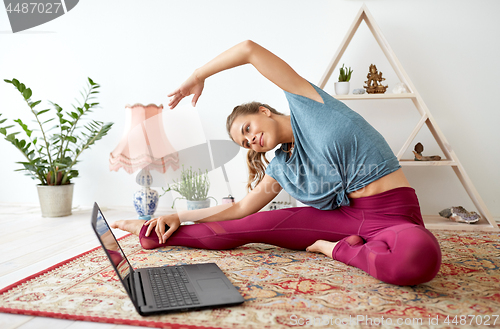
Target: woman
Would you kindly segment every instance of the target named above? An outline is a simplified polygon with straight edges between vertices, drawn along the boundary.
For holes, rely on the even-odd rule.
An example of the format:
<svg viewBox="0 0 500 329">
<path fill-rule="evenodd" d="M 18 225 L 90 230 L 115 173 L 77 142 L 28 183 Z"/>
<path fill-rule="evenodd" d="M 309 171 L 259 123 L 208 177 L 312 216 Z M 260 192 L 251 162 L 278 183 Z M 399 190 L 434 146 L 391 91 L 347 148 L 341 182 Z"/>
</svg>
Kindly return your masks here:
<svg viewBox="0 0 500 329">
<path fill-rule="evenodd" d="M 197 70 L 172 94 L 169 105 L 172 110 L 185 96 L 194 95 L 191 104 L 195 105 L 202 92 L 205 79 L 223 70 L 250 63 L 264 76 L 284 91 L 289 103 L 291 116 L 283 115 L 265 104 L 253 103 L 237 106 L 227 120 L 227 129 L 232 140 L 248 150 L 248 160 L 250 175 L 248 186 L 251 191 L 241 201 L 201 210 L 163 216 L 147 221 L 117 221 L 113 226 L 139 235 L 142 246 L 147 249 L 167 245 L 175 245 L 211 249 L 229 249 L 253 242 L 268 243 L 292 249 L 320 252 L 331 258 L 359 268 L 385 282 L 400 285 L 413 285 L 429 281 L 437 274 L 442 259 L 437 239 L 424 227 L 417 198 L 401 169 L 398 161 L 382 136 L 359 115 L 297 74 L 287 63 L 252 41 L 245 41 L 224 52 Z M 295 198 L 310 206 L 271 211 L 258 212 L 276 196 L 282 188 Z M 263 154 L 281 144 L 270 164 L 265 168 Z M 179 227 L 181 221 L 198 221 L 197 225 Z"/>
</svg>

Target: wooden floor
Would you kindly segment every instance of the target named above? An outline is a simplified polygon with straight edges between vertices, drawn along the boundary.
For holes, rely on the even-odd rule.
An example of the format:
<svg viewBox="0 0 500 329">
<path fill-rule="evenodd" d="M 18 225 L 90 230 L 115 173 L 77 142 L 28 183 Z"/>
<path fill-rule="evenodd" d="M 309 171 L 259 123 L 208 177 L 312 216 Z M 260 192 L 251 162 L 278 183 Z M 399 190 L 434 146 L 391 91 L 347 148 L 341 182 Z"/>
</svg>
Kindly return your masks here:
<svg viewBox="0 0 500 329">
<path fill-rule="evenodd" d="M 0 203 L 0 289 L 10 285 L 26 277 L 39 272 L 51 266 L 89 250 L 100 245 L 90 225 L 91 207 L 74 209 L 72 216 L 55 218 L 42 218 L 38 206 L 4 204 Z M 140 327 L 78 321 L 0 313 L 0 329 L 41 329 L 45 328 L 56 329 L 95 329 L 128 329 Z M 104 217 L 111 222 L 118 219 L 131 218 L 136 218 L 136 213 L 132 210 L 109 209 L 103 208 Z M 116 231 L 117 237 L 123 236 L 126 232 Z"/>
</svg>

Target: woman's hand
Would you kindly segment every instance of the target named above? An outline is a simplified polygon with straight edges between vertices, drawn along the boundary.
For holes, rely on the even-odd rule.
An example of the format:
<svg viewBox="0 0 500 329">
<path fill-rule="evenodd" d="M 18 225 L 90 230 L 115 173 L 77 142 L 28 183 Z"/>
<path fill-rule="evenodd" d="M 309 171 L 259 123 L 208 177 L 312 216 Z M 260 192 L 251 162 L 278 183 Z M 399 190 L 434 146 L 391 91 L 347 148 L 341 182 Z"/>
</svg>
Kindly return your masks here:
<svg viewBox="0 0 500 329">
<path fill-rule="evenodd" d="M 169 237 L 179 228 L 180 224 L 179 216 L 176 214 L 169 214 L 171 215 L 161 216 L 147 221 L 143 224 L 149 226 L 145 235 L 148 237 L 154 228 L 158 238 L 160 244 L 164 244 Z M 166 224 L 169 228 L 165 233 Z"/>
<path fill-rule="evenodd" d="M 194 74 L 189 77 L 179 88 L 168 95 L 168 97 L 172 97 L 168 105 L 171 109 L 175 108 L 180 101 L 185 97 L 194 94 L 192 101 L 192 105 L 195 106 L 203 90 L 204 86 L 204 80 L 196 76 L 195 72 Z"/>
</svg>

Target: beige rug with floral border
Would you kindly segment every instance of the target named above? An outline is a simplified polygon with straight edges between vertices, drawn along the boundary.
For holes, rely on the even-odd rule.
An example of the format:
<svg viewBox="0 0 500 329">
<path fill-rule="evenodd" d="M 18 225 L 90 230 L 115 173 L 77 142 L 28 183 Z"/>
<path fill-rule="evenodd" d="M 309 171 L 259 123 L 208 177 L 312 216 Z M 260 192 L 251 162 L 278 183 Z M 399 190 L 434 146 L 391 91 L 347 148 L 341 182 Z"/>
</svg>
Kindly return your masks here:
<svg viewBox="0 0 500 329">
<path fill-rule="evenodd" d="M 184 264 L 200 262 L 216 262 L 245 298 L 245 303 L 240 306 L 210 310 L 142 317 L 135 310 L 100 248 L 89 251 L 16 283 L 0 291 L 0 311 L 4 312 L 69 319 L 164 328 L 226 328 L 249 329 L 303 327 L 332 328 L 336 327 L 349 328 L 385 327 L 414 328 L 426 327 L 433 328 L 500 327 L 500 233 L 452 231 L 434 231 L 443 251 L 443 261 L 439 275 L 429 283 L 410 287 L 401 287 L 383 283 L 357 269 L 317 254 L 298 252 L 263 244 L 249 244 L 235 250 L 213 251 L 176 247 L 168 247 L 150 251 L 141 249 L 136 236 L 126 236 L 120 240 L 134 267 L 157 266 L 161 264 Z"/>
</svg>

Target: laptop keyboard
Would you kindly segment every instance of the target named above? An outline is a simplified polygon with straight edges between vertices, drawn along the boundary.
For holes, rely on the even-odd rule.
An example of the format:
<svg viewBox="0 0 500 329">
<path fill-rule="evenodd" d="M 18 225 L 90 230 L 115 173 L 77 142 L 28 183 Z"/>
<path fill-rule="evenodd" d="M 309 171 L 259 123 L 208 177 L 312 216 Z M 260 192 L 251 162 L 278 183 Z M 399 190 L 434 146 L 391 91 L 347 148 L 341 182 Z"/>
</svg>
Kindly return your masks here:
<svg viewBox="0 0 500 329">
<path fill-rule="evenodd" d="M 185 283 L 189 282 L 184 269 L 179 267 L 175 267 L 154 268 L 148 270 L 154 297 L 158 308 L 196 305 L 200 303 L 195 293 L 190 293 L 187 289 Z"/>
</svg>

